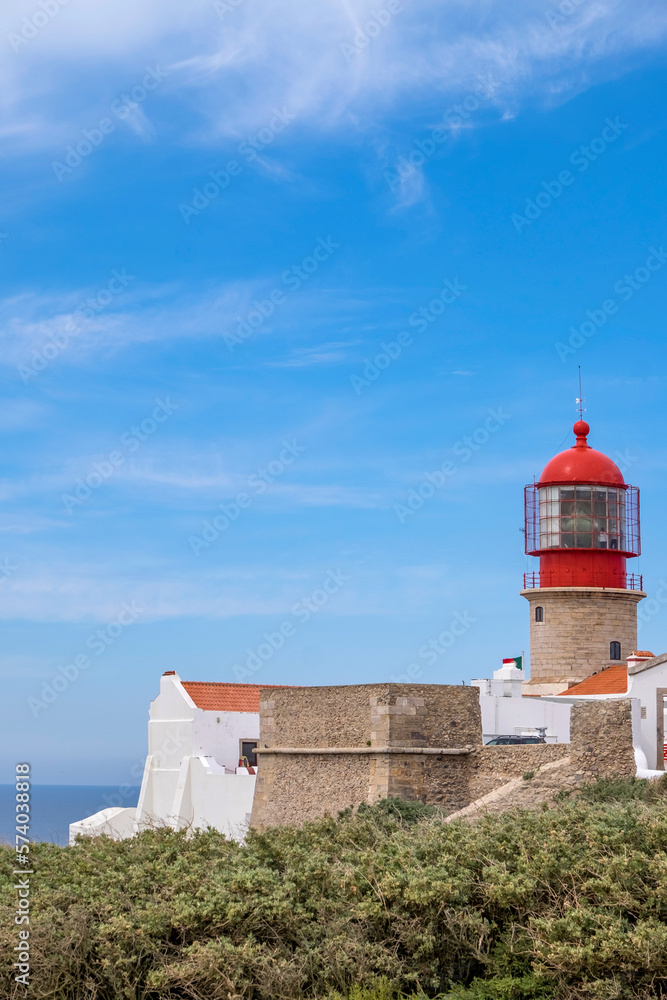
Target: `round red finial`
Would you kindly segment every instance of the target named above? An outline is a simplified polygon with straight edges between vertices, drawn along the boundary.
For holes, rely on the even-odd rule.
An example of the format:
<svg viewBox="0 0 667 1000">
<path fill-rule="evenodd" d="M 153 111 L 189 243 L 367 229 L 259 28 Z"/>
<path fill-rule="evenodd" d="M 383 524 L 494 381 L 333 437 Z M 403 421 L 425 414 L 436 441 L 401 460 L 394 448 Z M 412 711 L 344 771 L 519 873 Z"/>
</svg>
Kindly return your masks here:
<svg viewBox="0 0 667 1000">
<path fill-rule="evenodd" d="M 590 431 L 589 423 L 579 419 L 573 426 L 573 431 L 577 438 L 578 442 L 586 443 L 586 438 Z"/>
</svg>

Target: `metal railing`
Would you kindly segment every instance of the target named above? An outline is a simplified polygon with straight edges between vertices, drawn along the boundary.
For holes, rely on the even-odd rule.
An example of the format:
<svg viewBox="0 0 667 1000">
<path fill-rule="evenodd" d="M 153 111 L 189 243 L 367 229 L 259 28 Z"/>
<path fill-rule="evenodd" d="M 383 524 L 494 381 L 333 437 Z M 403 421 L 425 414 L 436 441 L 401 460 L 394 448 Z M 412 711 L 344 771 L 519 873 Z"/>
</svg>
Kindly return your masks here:
<svg viewBox="0 0 667 1000">
<path fill-rule="evenodd" d="M 549 578 L 541 582 L 541 576 L 545 575 L 537 571 L 535 572 L 524 573 L 523 580 L 523 589 L 538 589 L 541 587 L 549 587 L 554 586 L 552 574 L 548 574 Z M 619 580 L 618 589 L 623 589 L 639 591 L 643 591 L 643 576 L 638 574 L 626 574 L 624 579 Z M 564 586 L 561 584 L 555 584 L 555 586 Z M 575 586 L 582 586 L 579 583 Z"/>
</svg>

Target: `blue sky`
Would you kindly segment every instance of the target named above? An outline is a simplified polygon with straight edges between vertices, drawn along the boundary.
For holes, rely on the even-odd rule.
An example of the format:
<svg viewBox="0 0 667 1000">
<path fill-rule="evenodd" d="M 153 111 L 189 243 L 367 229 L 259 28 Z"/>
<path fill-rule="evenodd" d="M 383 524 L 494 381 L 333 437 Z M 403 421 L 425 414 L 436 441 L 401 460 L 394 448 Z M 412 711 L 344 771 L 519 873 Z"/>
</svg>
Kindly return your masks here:
<svg viewBox="0 0 667 1000">
<path fill-rule="evenodd" d="M 660 653 L 667 647 L 667 607 L 660 599 L 667 547 L 662 521 L 667 463 L 664 306 L 667 283 L 664 172 L 667 149 L 667 11 L 659 2 L 487 3 L 229 0 L 38 3 L 8 1 L 0 12 L 3 206 L 0 226 L 1 427 L 5 443 L 0 497 L 0 593 L 4 771 L 27 758 L 43 783 L 124 782 L 145 751 L 147 710 L 163 670 L 176 669 L 184 679 L 284 683 L 363 683 L 400 677 L 414 663 L 423 682 L 454 683 L 485 675 L 528 645 L 527 605 L 519 595 L 524 574 L 522 488 L 570 438 L 580 364 L 593 445 L 616 457 L 628 480 L 642 488 L 644 552 L 639 564 L 651 602 L 639 644 Z M 454 625 L 457 635 L 441 653 L 425 655 L 424 647 Z M 431 475 L 433 495 L 416 511 L 406 501 Z M 59 690 L 48 706 L 34 708 L 57 677 Z"/>
</svg>

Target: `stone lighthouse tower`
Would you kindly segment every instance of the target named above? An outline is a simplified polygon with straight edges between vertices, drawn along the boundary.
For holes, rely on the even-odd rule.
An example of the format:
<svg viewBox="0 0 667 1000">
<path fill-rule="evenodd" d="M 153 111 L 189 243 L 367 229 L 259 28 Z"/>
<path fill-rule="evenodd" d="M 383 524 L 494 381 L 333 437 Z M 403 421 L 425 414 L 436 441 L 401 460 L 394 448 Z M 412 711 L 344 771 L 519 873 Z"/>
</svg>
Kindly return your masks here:
<svg viewBox="0 0 667 1000">
<path fill-rule="evenodd" d="M 637 605 L 644 596 L 641 577 L 627 573 L 627 560 L 640 554 L 639 490 L 625 483 L 623 475 L 612 459 L 588 445 L 589 424 L 580 419 L 573 427 L 576 443 L 553 458 L 545 467 L 538 482 L 525 488 L 525 523 L 526 553 L 539 558 L 539 572 L 525 574 L 523 594 L 530 606 L 530 681 L 524 683 L 525 694 L 554 694 L 608 666 L 621 662 L 637 648 Z"/>
</svg>

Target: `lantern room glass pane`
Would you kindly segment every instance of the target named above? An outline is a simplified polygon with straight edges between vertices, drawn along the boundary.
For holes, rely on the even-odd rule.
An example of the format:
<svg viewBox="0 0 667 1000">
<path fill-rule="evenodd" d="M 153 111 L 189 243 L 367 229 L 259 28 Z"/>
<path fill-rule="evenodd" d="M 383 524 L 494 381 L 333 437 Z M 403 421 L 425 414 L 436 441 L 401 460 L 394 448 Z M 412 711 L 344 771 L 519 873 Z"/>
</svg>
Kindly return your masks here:
<svg viewBox="0 0 667 1000">
<path fill-rule="evenodd" d="M 568 548 L 609 549 L 625 551 L 625 519 L 626 507 L 624 490 L 612 487 L 584 486 L 546 486 L 539 489 L 540 549 Z"/>
</svg>

